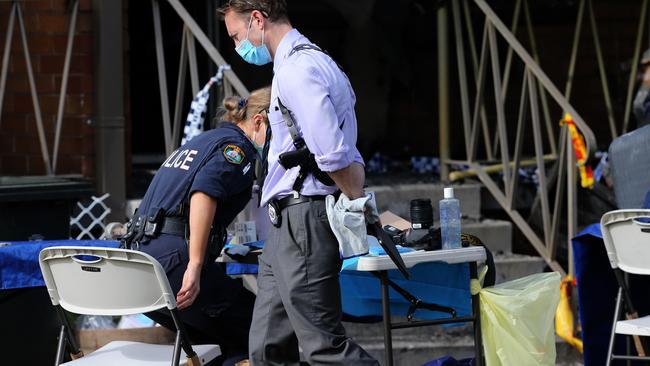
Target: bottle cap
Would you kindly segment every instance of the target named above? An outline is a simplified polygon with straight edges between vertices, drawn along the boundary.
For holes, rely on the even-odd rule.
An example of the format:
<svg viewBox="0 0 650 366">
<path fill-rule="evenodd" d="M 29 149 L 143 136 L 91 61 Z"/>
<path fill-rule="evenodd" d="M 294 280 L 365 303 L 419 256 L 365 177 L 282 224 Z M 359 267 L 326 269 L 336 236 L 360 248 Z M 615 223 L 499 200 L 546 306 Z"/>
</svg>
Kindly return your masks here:
<svg viewBox="0 0 650 366">
<path fill-rule="evenodd" d="M 454 198 L 454 192 L 452 187 L 445 187 L 443 193 L 444 191 L 444 197 L 445 199 Z"/>
</svg>

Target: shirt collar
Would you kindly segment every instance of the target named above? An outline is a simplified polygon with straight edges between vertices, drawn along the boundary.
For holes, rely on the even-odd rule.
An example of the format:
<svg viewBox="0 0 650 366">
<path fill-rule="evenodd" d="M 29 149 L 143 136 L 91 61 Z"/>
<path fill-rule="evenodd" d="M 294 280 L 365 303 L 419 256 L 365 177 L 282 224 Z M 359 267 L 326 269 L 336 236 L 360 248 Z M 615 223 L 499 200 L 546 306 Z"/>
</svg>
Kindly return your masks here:
<svg viewBox="0 0 650 366">
<path fill-rule="evenodd" d="M 275 53 L 273 62 L 274 64 L 273 69 L 274 73 L 276 73 L 295 45 L 300 41 L 309 42 L 297 29 L 294 28 L 285 34 L 278 46 Z M 305 38 L 303 41 L 302 38 Z"/>
<path fill-rule="evenodd" d="M 234 130 L 241 135 L 248 144 L 251 149 L 255 150 L 254 146 L 251 140 L 250 139 L 240 127 L 236 124 L 229 121 L 222 121 L 220 125 L 220 127 L 224 128 L 228 128 Z"/>
</svg>

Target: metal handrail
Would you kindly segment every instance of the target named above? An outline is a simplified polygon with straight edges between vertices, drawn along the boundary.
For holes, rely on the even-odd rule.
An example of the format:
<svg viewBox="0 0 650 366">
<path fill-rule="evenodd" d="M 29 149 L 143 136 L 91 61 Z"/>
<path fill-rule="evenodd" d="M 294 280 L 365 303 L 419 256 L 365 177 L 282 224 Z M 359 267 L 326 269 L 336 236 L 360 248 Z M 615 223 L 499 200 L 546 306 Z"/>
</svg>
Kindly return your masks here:
<svg viewBox="0 0 650 366">
<path fill-rule="evenodd" d="M 465 9 L 465 22 L 470 23 L 468 4 L 473 3 L 481 12 L 485 19 L 480 52 L 477 59 L 474 45 L 471 24 L 467 24 L 469 44 L 475 67 L 476 94 L 473 101 L 473 110 L 470 111 L 468 79 L 465 68 L 465 44 L 462 32 L 460 2 L 451 1 L 455 33 L 465 144 L 466 160 L 454 162 L 468 165 L 552 269 L 563 273 L 567 272 L 557 260 L 557 243 L 560 216 L 567 216 L 567 237 L 575 236 L 577 219 L 576 165 L 571 137 L 566 131 L 566 127 L 554 128 L 550 120 L 546 98 L 547 93 L 563 111 L 571 115 L 577 128 L 583 136 L 588 154 L 592 154 L 596 148 L 596 140 L 593 132 L 568 100 L 568 95 L 563 95 L 539 66 L 528 8 L 527 0 L 518 0 L 515 6 L 514 22 L 510 29 L 505 25 L 484 0 L 462 0 Z M 519 187 L 518 170 L 524 164 L 533 164 L 537 167 L 538 187 L 537 201 L 541 209 L 542 223 L 539 232 L 534 229 L 516 208 L 516 199 Z M 511 76 L 513 58 L 523 63 L 524 68 L 514 144 L 509 137 L 506 112 L 506 95 Z M 524 1 L 523 8 L 528 30 L 529 42 L 533 48 L 533 56 L 524 48 L 514 34 L 521 7 L 520 1 Z M 487 152 L 494 148 L 492 154 L 486 154 L 491 162 L 493 158 L 500 158 L 501 164 L 484 165 L 477 157 L 479 132 L 482 128 Z M 528 124 L 532 127 L 534 154 L 534 159 L 522 159 L 525 129 Z M 485 87 L 489 78 L 493 87 L 495 118 L 487 119 L 485 111 Z M 498 40 L 505 40 L 508 50 L 505 67 L 501 65 Z M 494 140 L 489 140 L 488 129 L 495 129 Z M 499 182 L 492 174 L 497 170 L 502 174 Z M 592 12 L 590 8 L 592 27 L 596 27 Z M 551 170 L 547 164 L 550 159 L 555 164 Z M 573 272 L 570 258 L 568 271 Z M 595 44 L 600 52 L 599 45 L 596 37 Z M 576 64 L 573 56 L 571 68 Z M 554 188 L 554 197 L 549 197 Z M 492 76 L 488 77 L 488 66 Z M 603 65 L 602 56 L 599 65 Z M 569 247 L 569 259 L 572 254 Z M 527 116 L 530 112 L 530 123 Z"/>
</svg>

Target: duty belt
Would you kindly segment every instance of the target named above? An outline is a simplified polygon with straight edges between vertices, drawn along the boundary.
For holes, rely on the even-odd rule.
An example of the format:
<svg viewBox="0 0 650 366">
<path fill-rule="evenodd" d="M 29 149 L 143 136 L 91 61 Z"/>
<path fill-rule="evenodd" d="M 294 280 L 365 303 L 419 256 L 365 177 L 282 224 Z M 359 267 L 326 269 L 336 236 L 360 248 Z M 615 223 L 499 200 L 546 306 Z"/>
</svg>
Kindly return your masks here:
<svg viewBox="0 0 650 366">
<path fill-rule="evenodd" d="M 270 201 L 268 205 L 268 212 L 269 218 L 272 224 L 276 227 L 281 227 L 281 213 L 285 208 L 302 203 L 320 201 L 324 201 L 327 196 L 325 195 L 315 195 L 311 196 L 299 195 L 290 195 L 279 199 Z M 341 191 L 336 191 L 333 195 L 337 200 L 340 195 Z"/>
<path fill-rule="evenodd" d="M 121 239 L 122 245 L 126 248 L 138 249 L 141 240 L 145 237 L 150 238 L 154 238 L 162 234 L 178 236 L 187 239 L 189 236 L 189 224 L 186 218 L 182 217 L 162 217 L 157 221 L 153 222 L 146 220 L 146 217 L 138 216 L 133 219 L 127 224 L 128 230 L 126 235 Z M 212 256 L 218 255 L 218 252 L 225 241 L 225 229 L 220 227 L 212 228 L 210 233 L 208 249 L 208 254 Z"/>
</svg>

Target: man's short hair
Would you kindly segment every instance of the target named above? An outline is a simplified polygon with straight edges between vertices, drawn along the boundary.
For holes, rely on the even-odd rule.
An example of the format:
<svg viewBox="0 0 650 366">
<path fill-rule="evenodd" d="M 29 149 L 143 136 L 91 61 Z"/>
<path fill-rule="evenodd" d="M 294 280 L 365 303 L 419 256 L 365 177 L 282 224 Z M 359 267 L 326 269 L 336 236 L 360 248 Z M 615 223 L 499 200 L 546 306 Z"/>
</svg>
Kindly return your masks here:
<svg viewBox="0 0 650 366">
<path fill-rule="evenodd" d="M 229 0 L 217 10 L 220 14 L 225 15 L 227 11 L 231 10 L 239 14 L 247 14 L 252 11 L 257 10 L 263 13 L 263 15 L 271 21 L 288 21 L 286 0 Z"/>
</svg>

